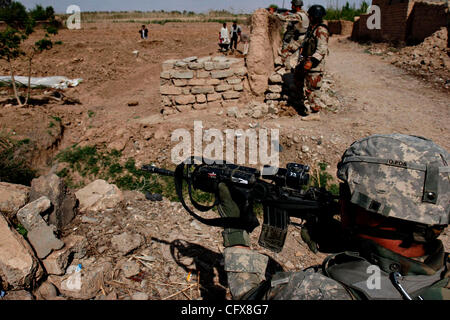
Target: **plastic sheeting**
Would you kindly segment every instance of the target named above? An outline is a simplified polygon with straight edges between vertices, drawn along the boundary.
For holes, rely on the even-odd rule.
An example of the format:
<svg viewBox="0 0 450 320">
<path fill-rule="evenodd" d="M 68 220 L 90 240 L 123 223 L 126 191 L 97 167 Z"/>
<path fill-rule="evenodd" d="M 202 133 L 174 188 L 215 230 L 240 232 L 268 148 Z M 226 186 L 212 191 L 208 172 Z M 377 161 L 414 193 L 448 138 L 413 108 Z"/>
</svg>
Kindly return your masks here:
<svg viewBox="0 0 450 320">
<path fill-rule="evenodd" d="M 51 77 L 31 77 L 30 88 L 47 88 L 62 89 L 66 89 L 70 87 L 75 87 L 84 80 L 82 79 L 69 79 L 65 77 L 61 76 L 55 76 Z M 16 76 L 14 77 L 16 84 L 27 87 L 28 85 L 28 77 L 22 76 Z M 12 81 L 10 76 L 0 76 L 0 86 L 11 86 Z"/>
</svg>

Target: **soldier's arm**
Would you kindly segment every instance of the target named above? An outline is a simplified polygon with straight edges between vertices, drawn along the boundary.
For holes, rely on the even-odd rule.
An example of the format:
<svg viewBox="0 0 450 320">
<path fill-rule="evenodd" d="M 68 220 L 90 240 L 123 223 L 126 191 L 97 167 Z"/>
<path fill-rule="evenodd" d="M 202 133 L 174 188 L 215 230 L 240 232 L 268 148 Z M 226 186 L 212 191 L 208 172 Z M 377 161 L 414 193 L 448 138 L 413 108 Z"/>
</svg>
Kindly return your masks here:
<svg viewBox="0 0 450 320">
<path fill-rule="evenodd" d="M 328 43 L 329 35 L 328 30 L 324 27 L 321 26 L 317 28 L 316 32 L 316 36 L 318 41 L 317 43 L 317 47 L 315 52 L 312 56 L 313 67 L 317 66 L 325 57 L 328 53 Z"/>
<path fill-rule="evenodd" d="M 265 280 L 265 272 L 268 261 L 268 257 L 250 249 L 239 247 L 229 247 L 224 249 L 224 257 L 225 263 L 224 268 L 227 273 L 228 283 L 233 299 L 240 299 L 251 290 L 259 286 L 260 283 Z"/>
</svg>

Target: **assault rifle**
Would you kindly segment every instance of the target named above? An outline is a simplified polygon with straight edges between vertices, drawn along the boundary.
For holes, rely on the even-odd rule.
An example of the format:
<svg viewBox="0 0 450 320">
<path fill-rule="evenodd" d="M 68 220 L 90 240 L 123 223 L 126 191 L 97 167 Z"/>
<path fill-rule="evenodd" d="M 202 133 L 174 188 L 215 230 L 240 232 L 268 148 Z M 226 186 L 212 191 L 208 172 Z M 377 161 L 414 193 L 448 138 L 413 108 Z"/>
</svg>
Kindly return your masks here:
<svg viewBox="0 0 450 320">
<path fill-rule="evenodd" d="M 209 226 L 245 229 L 250 232 L 260 224 L 253 213 L 253 204 L 258 203 L 262 204 L 263 208 L 264 219 L 259 240 L 260 245 L 275 252 L 281 252 L 286 238 L 290 217 L 300 218 L 310 225 L 315 226 L 320 222 L 327 221 L 332 217 L 335 197 L 323 188 L 310 187 L 306 189 L 309 179 L 309 166 L 290 162 L 285 168 L 277 168 L 264 166 L 263 173 L 256 169 L 228 163 L 218 164 L 206 159 L 194 158 L 179 164 L 174 171 L 164 169 L 149 165 L 144 165 L 141 170 L 166 176 L 174 177 L 177 196 L 184 207 L 192 217 Z M 218 188 L 219 183 L 225 183 L 229 189 L 233 200 L 237 202 L 241 209 L 241 218 L 224 218 L 206 219 L 200 216 L 190 209 L 185 202 L 183 194 L 183 182 L 186 182 L 191 203 L 198 211 L 205 212 L 219 205 Z M 206 206 L 199 203 L 192 197 L 192 189 L 198 190 L 215 195 L 215 202 L 210 206 Z M 193 163 L 197 159 L 197 164 Z"/>
</svg>

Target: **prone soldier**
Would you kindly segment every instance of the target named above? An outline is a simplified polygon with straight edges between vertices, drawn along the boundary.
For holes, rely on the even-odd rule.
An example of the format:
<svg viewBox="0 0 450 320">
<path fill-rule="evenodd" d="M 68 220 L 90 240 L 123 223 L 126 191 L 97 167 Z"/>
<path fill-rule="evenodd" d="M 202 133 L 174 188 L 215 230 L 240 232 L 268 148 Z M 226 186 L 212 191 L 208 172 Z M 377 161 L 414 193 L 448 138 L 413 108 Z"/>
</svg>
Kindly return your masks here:
<svg viewBox="0 0 450 320">
<path fill-rule="evenodd" d="M 280 272 L 273 275 L 265 275 L 268 257 L 250 249 L 249 233 L 243 229 L 225 228 L 223 232 L 225 268 L 231 293 L 234 299 L 333 300 L 369 299 L 410 300 L 450 300 L 450 265 L 449 254 L 445 252 L 442 242 L 438 238 L 450 221 L 450 210 L 449 155 L 447 151 L 426 138 L 400 134 L 374 135 L 355 142 L 347 149 L 338 165 L 337 175 L 342 181 L 340 188 L 340 221 L 335 232 L 317 232 L 330 225 L 310 226 L 301 233 L 310 248 L 322 248 L 331 242 L 338 248 L 336 253 L 326 258 L 322 266 L 316 266 L 297 272 Z M 223 217 L 239 217 L 244 207 L 240 200 L 233 199 L 227 186 L 221 182 L 219 186 L 219 214 Z M 374 284 L 369 281 L 376 270 L 378 279 Z"/>
</svg>

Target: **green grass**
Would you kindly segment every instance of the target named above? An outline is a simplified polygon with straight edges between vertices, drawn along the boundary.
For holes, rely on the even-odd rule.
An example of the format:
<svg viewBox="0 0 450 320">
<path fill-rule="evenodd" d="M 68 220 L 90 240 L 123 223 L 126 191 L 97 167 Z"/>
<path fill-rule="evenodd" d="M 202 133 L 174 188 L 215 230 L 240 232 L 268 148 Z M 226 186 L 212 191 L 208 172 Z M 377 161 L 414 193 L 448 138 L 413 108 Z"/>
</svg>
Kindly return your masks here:
<svg viewBox="0 0 450 320">
<path fill-rule="evenodd" d="M 339 188 L 338 184 L 332 183 L 333 179 L 333 176 L 329 174 L 326 170 L 328 166 L 328 163 L 322 162 L 318 164 L 318 169 L 312 170 L 309 186 L 316 187 L 324 187 L 334 195 L 339 197 Z"/>
<path fill-rule="evenodd" d="M 95 116 L 95 112 L 91 110 L 88 110 L 88 117 L 91 118 Z"/>
<path fill-rule="evenodd" d="M 75 145 L 60 152 L 55 158 L 60 162 L 68 165 L 56 174 L 65 180 L 66 184 L 72 188 L 78 188 L 95 179 L 102 179 L 114 184 L 121 189 L 126 190 L 135 190 L 143 192 L 158 193 L 163 195 L 171 201 L 179 201 L 177 196 L 173 177 L 160 176 L 142 171 L 136 167 L 134 158 L 128 158 L 125 162 L 121 159 L 123 154 L 118 150 L 100 151 L 94 146 L 86 146 L 82 147 Z M 204 204 L 211 204 L 214 200 L 213 195 L 196 190 L 192 192 L 195 200 Z M 84 179 L 74 184 L 75 172 Z M 184 193 L 187 197 L 187 186 L 184 186 Z"/>
</svg>

